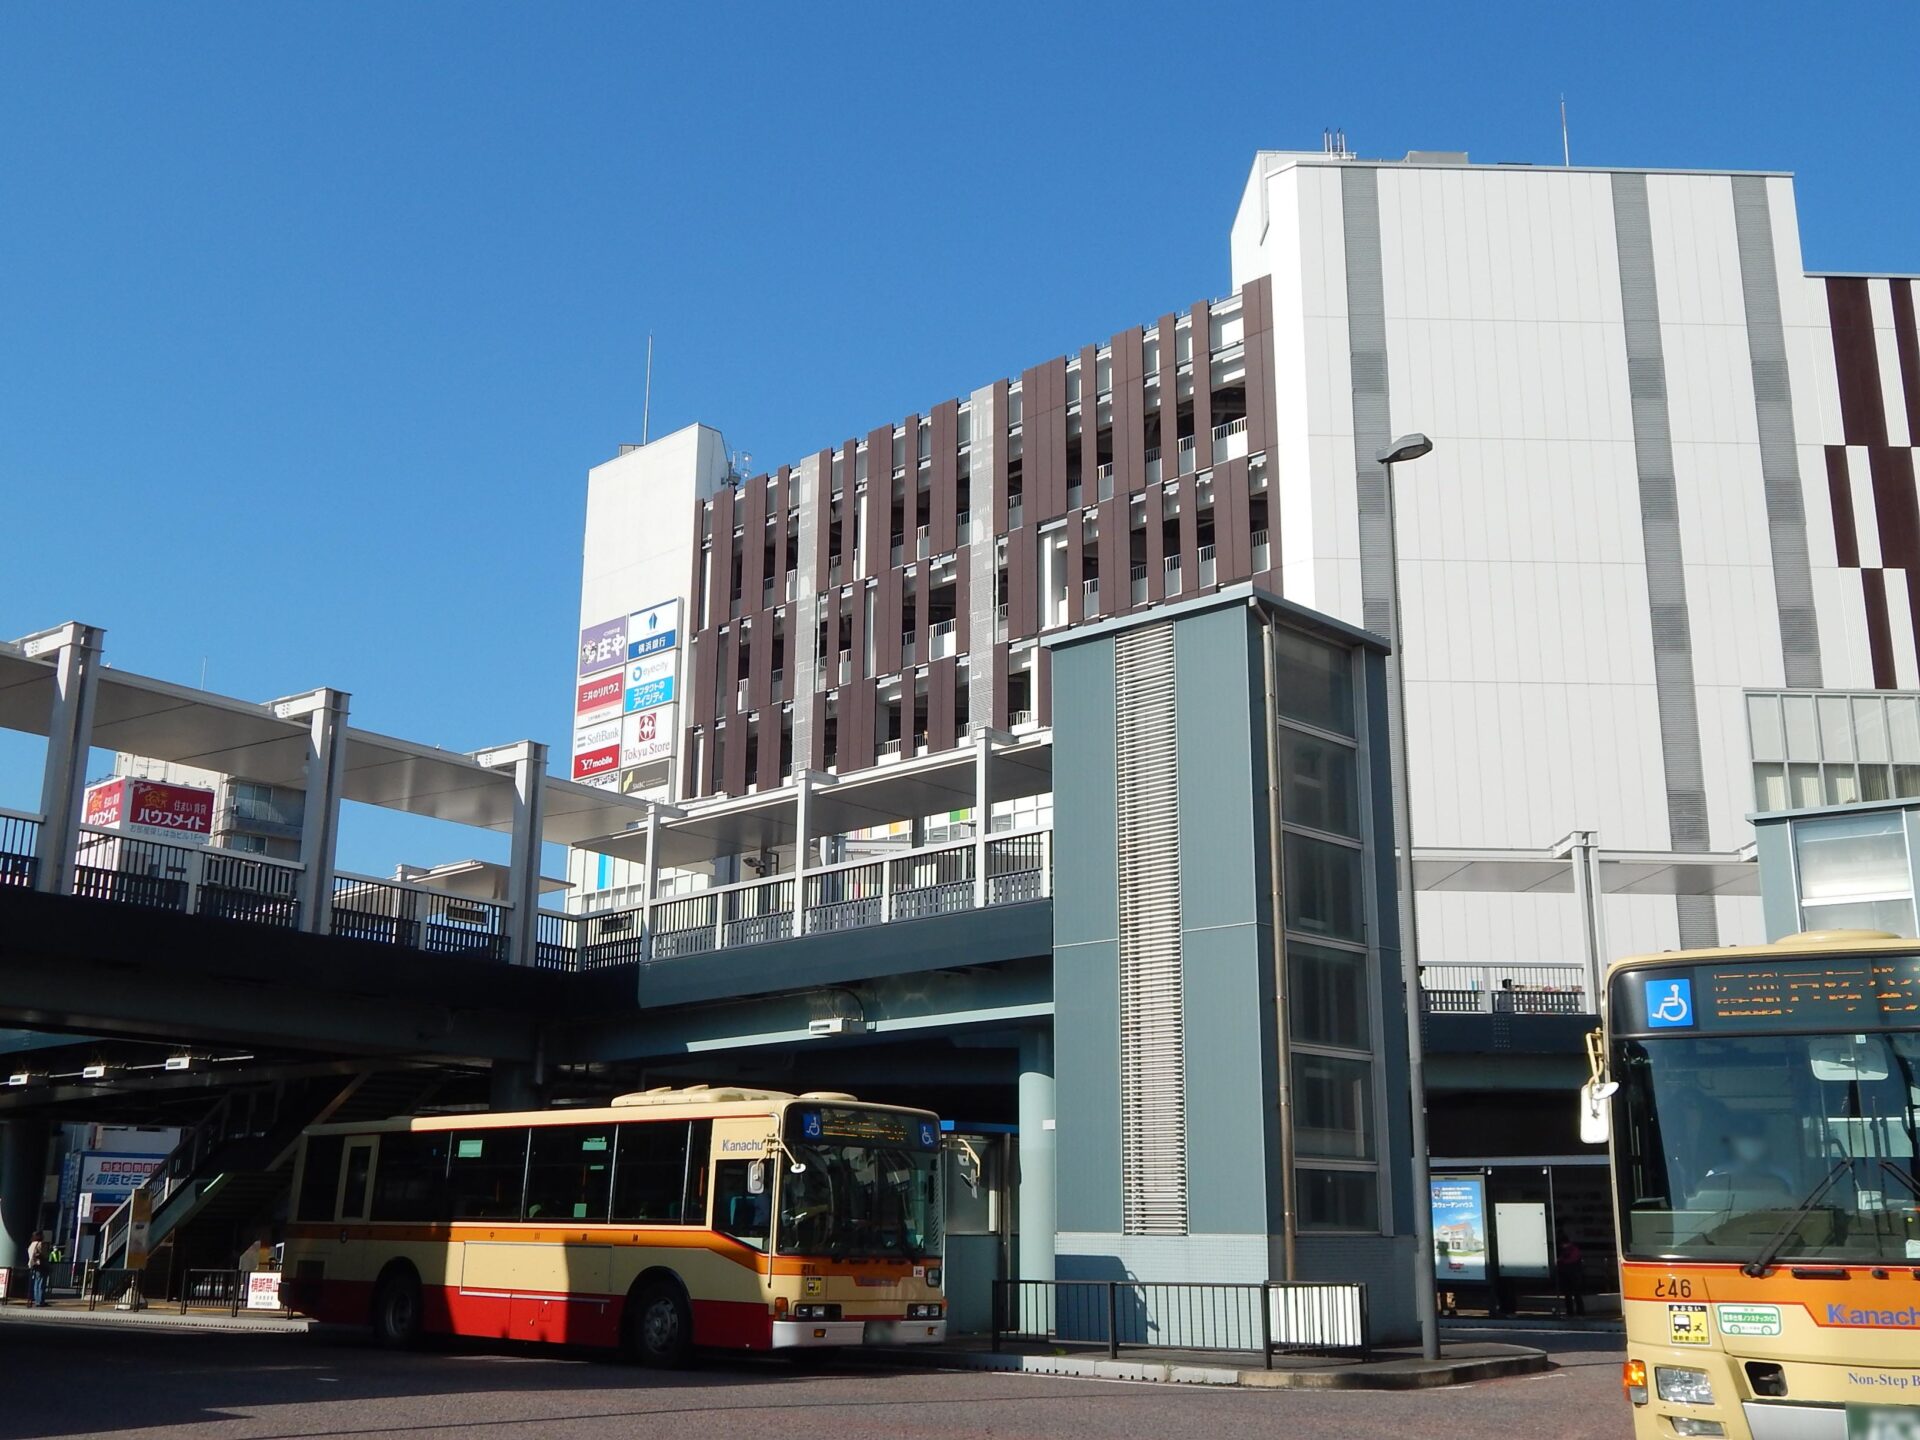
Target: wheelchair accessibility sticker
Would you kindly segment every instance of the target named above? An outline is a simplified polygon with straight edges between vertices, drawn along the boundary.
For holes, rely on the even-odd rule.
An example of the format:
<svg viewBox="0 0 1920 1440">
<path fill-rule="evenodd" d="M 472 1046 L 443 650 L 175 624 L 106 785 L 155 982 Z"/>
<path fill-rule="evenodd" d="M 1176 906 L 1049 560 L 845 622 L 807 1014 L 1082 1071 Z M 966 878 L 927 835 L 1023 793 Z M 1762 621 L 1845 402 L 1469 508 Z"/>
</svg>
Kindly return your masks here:
<svg viewBox="0 0 1920 1440">
<path fill-rule="evenodd" d="M 1694 1025 L 1694 1013 L 1691 992 L 1691 980 L 1687 978 L 1646 979 L 1645 986 L 1647 1021 L 1649 1028 L 1685 1028 Z"/>
<path fill-rule="evenodd" d="M 1705 1346 L 1712 1342 L 1707 1305 L 1697 1304 L 1668 1304 L 1670 1340 L 1673 1345 Z"/>
</svg>

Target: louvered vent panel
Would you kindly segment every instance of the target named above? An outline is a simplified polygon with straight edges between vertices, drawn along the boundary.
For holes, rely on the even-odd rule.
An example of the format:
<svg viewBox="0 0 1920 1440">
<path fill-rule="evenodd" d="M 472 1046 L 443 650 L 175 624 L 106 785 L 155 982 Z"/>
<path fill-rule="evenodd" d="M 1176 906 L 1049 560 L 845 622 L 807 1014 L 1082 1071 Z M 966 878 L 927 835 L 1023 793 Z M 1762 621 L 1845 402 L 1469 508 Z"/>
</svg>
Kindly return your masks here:
<svg viewBox="0 0 1920 1440">
<path fill-rule="evenodd" d="M 1123 635 L 1116 640 L 1117 788 L 1123 1188 L 1123 1225 L 1128 1234 L 1185 1234 L 1187 1229 L 1187 1173 L 1180 929 L 1178 796 L 1175 733 L 1174 645 L 1171 625 L 1164 624 Z"/>
</svg>

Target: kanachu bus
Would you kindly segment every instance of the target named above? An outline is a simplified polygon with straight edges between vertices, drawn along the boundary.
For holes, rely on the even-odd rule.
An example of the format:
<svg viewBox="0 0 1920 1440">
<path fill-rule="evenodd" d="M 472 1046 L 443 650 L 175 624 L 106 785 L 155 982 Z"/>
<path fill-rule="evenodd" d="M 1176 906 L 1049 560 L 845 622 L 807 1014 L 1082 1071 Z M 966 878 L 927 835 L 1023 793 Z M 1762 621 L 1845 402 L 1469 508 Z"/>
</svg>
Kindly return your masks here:
<svg viewBox="0 0 1920 1440">
<path fill-rule="evenodd" d="M 283 1267 L 285 1296 L 292 1309 L 324 1322 L 370 1325 L 379 1343 L 402 1348 L 427 1333 L 622 1346 L 645 1364 L 681 1365 L 695 1346 L 750 1350 L 937 1342 L 943 1340 L 941 1126 L 929 1112 L 859 1102 L 849 1095 L 696 1088 L 623 1095 L 604 1108 L 412 1118 L 310 1127 L 299 1146 Z"/>
<path fill-rule="evenodd" d="M 1920 943 L 1873 931 L 1805 933 L 1767 946 L 1670 953 L 1621 961 L 1609 969 L 1601 1030 L 1589 1038 L 1590 1076 L 1582 1095 L 1584 1138 L 1610 1140 L 1627 1342 L 1623 1380 L 1638 1437 L 1711 1436 L 1817 1440 L 1920 1435 L 1920 1046 Z"/>
</svg>

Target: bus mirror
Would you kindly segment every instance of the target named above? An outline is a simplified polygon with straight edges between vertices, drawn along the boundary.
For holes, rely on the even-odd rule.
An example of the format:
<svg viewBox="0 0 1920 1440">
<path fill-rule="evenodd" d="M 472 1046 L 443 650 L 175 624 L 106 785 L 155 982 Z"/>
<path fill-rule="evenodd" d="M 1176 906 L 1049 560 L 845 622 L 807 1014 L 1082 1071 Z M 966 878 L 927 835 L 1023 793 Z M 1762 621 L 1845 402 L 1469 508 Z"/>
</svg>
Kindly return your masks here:
<svg viewBox="0 0 1920 1440">
<path fill-rule="evenodd" d="M 1620 1087 L 1617 1082 L 1591 1079 L 1581 1086 L 1580 1140 L 1587 1144 L 1606 1144 L 1610 1139 L 1610 1111 L 1607 1103 Z"/>
<path fill-rule="evenodd" d="M 752 1195 L 759 1195 L 765 1192 L 766 1186 L 764 1161 L 755 1160 L 749 1163 L 747 1170 L 747 1192 Z"/>
<path fill-rule="evenodd" d="M 789 1173 L 795 1175 L 800 1175 L 806 1173 L 808 1167 L 805 1163 L 795 1160 L 790 1163 L 789 1169 Z"/>
<path fill-rule="evenodd" d="M 1881 1081 L 1887 1078 L 1890 1070 L 1889 1059 L 1884 1043 L 1876 1037 L 1843 1035 L 1812 1038 L 1809 1044 L 1810 1067 L 1815 1078 L 1820 1081 L 1849 1083 Z"/>
</svg>

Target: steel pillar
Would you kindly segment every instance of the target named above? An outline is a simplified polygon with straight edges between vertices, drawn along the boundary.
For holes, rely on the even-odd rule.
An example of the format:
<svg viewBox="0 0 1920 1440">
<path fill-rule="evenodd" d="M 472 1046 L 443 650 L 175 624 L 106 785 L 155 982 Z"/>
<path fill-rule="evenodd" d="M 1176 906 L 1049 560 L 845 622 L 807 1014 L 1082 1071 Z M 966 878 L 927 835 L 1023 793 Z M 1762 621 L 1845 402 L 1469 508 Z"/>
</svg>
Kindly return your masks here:
<svg viewBox="0 0 1920 1440">
<path fill-rule="evenodd" d="M 92 741 L 94 708 L 101 662 L 103 630 L 76 622 L 69 623 L 27 638 L 22 647 L 28 658 L 53 658 L 54 696 L 50 712 L 40 808 L 42 818 L 36 841 L 35 888 L 47 893 L 70 894 L 73 888 L 75 861 L 80 832 L 82 800 Z"/>
</svg>

